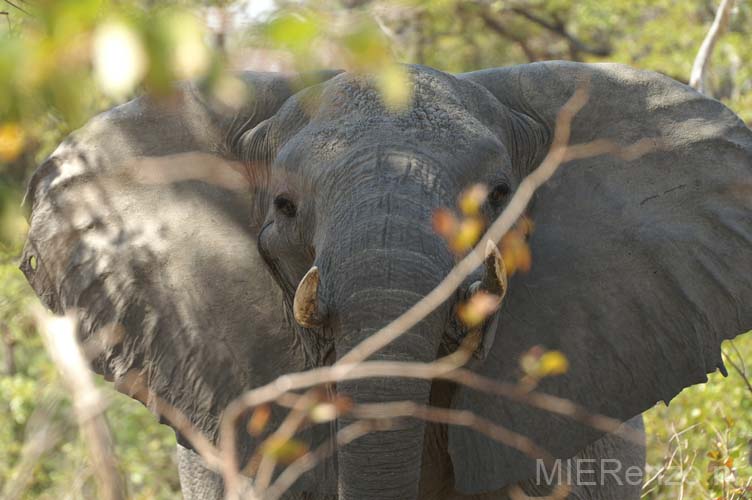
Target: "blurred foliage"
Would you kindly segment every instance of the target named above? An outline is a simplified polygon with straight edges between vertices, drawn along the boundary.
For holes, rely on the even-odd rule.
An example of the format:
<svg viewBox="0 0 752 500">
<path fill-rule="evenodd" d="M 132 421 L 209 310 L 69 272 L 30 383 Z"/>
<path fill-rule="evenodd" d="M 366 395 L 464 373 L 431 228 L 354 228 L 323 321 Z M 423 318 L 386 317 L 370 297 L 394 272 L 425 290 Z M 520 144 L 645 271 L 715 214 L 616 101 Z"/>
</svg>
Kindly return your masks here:
<svg viewBox="0 0 752 500">
<path fill-rule="evenodd" d="M 724 343 L 723 349 L 730 359 L 725 360 L 730 374 L 726 379 L 719 373 L 710 374 L 708 383 L 686 389 L 667 406 L 660 404 L 646 413 L 645 418 L 648 443 L 648 465 L 645 478 L 656 478 L 645 487 L 646 498 L 657 500 L 680 498 L 680 490 L 684 491 L 684 498 L 697 499 L 747 500 L 752 499 L 752 383 L 752 366 L 745 364 L 752 360 L 752 334 L 748 334 L 734 341 Z M 733 369 L 732 362 L 747 373 L 746 378 Z"/>
<path fill-rule="evenodd" d="M 42 429 L 49 429 L 49 447 L 34 464 L 24 498 L 95 498 L 93 481 L 61 381 L 45 354 L 30 317 L 30 307 L 37 302 L 16 266 L 26 227 L 19 205 L 24 181 L 65 136 L 98 112 L 141 92 L 168 93 L 175 79 L 196 78 L 211 83 L 226 102 L 234 102 L 233 80 L 222 76 L 222 67 L 245 68 L 251 60 L 255 66 L 305 70 L 328 67 L 375 72 L 386 106 L 398 110 L 411 100 L 406 72 L 396 62 L 415 62 L 454 72 L 547 59 L 619 62 L 657 71 L 686 82 L 695 56 L 718 5 L 713 0 L 577 0 L 490 0 L 471 2 L 456 0 L 277 0 L 265 16 L 248 16 L 256 1 L 47 0 L 0 1 L 0 57 L 0 363 L 0 486 L 18 477 L 24 445 Z M 751 498 L 739 490 L 750 478 L 751 394 L 740 374 L 732 371 L 727 381 L 714 374 L 709 384 L 685 390 L 668 408 L 657 407 L 647 413 L 649 469 L 646 499 L 677 499 L 681 486 L 668 483 L 684 476 L 684 498 Z M 112 402 L 108 412 L 130 498 L 175 498 L 178 490 L 172 431 L 160 425 L 141 405 L 104 387 Z M 751 123 L 752 109 L 752 2 L 738 1 L 728 31 L 716 46 L 708 79 L 711 92 Z M 465 248 L 478 238 L 472 195 L 461 205 L 462 219 L 447 212 L 437 222 Z M 505 262 L 515 260 L 526 269 L 524 237 L 503 246 Z M 740 355 L 727 344 L 726 349 L 737 361 L 752 359 L 752 338 L 746 337 L 736 342 Z M 565 369 L 564 360 L 552 357 L 553 371 Z"/>
<path fill-rule="evenodd" d="M 46 433 L 46 451 L 30 468 L 31 477 L 22 499 L 96 498 L 96 490 L 85 446 L 79 438 L 75 416 L 72 412 L 66 390 L 55 368 L 48 359 L 30 312 L 38 302 L 17 267 L 19 248 L 4 246 L 0 250 L 0 334 L 1 338 L 0 358 L 0 497 L 4 487 L 26 469 L 21 460 L 22 449 L 38 432 L 48 428 L 53 431 Z M 179 490 L 174 453 L 175 447 L 174 433 L 167 427 L 159 425 L 153 415 L 140 404 L 115 392 L 111 385 L 102 381 L 101 387 L 110 403 L 107 415 L 112 428 L 121 470 L 128 487 L 129 499 L 172 499 L 178 495 Z"/>
</svg>

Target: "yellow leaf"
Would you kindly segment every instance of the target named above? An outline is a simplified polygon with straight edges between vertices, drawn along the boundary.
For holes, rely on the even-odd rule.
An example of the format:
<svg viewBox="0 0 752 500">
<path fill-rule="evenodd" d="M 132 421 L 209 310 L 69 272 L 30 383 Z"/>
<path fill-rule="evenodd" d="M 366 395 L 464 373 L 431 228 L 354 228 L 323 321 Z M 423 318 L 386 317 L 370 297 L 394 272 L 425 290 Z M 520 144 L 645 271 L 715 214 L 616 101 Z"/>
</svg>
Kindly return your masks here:
<svg viewBox="0 0 752 500">
<path fill-rule="evenodd" d="M 190 79 L 203 76 L 208 69 L 211 61 L 210 52 L 204 40 L 206 35 L 205 30 L 197 17 L 185 11 L 176 11 L 166 18 L 164 28 L 170 42 L 171 62 L 175 76 L 181 79 Z"/>
<path fill-rule="evenodd" d="M 266 29 L 268 38 L 279 46 L 290 48 L 294 51 L 304 51 L 308 49 L 319 33 L 319 28 L 315 20 L 310 17 L 297 13 L 288 13 L 275 18 L 267 25 Z"/>
<path fill-rule="evenodd" d="M 485 225 L 480 219 L 474 217 L 465 219 L 461 222 L 457 231 L 450 243 L 452 250 L 457 253 L 463 253 L 468 251 L 476 244 L 483 232 Z"/>
<path fill-rule="evenodd" d="M 485 201 L 488 194 L 488 188 L 483 184 L 475 184 L 468 188 L 460 195 L 459 204 L 460 209 L 466 216 L 474 216 L 478 214 L 482 205 Z"/>
<path fill-rule="evenodd" d="M 21 127 L 16 123 L 4 123 L 0 125 L 0 161 L 7 162 L 12 162 L 20 155 L 23 150 L 25 142 L 25 135 Z"/>
<path fill-rule="evenodd" d="M 545 376 L 560 375 L 565 373 L 568 371 L 569 365 L 568 360 L 564 354 L 559 351 L 548 351 L 541 356 L 540 361 L 540 375 Z"/>
<path fill-rule="evenodd" d="M 382 99 L 386 107 L 393 112 L 397 112 L 405 110 L 409 105 L 412 98 L 412 84 L 410 76 L 404 66 L 395 64 L 391 64 L 379 72 L 377 82 Z"/>
<path fill-rule="evenodd" d="M 533 229 L 532 221 L 524 216 L 516 225 L 505 234 L 500 243 L 501 252 L 508 274 L 511 275 L 518 271 L 528 272 L 532 265 L 532 255 L 527 240 Z"/>
<path fill-rule="evenodd" d="M 484 292 L 479 292 L 474 295 L 465 303 L 459 306 L 457 312 L 459 318 L 465 325 L 471 328 L 478 326 L 484 322 L 488 316 L 492 314 L 499 307 L 499 297 L 495 295 Z"/>
<path fill-rule="evenodd" d="M 264 442 L 262 446 L 262 453 L 271 457 L 283 463 L 291 463 L 308 452 L 306 445 L 294 439 L 285 439 L 277 437 L 271 437 Z"/>
<path fill-rule="evenodd" d="M 569 368 L 568 360 L 562 352 L 555 350 L 547 351 L 541 346 L 534 346 L 520 357 L 520 366 L 522 370 L 526 375 L 535 379 L 540 379 L 544 377 L 565 374 Z"/>
</svg>

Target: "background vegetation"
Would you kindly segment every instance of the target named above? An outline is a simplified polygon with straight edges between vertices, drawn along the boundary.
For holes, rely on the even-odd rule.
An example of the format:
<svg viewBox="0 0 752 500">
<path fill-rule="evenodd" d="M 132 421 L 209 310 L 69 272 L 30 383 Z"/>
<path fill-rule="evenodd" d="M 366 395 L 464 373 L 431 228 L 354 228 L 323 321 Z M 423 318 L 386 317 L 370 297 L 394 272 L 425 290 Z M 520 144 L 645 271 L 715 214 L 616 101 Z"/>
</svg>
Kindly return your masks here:
<svg viewBox="0 0 752 500">
<path fill-rule="evenodd" d="M 222 99 L 233 100 L 232 80 L 222 76 L 222 68 L 292 70 L 326 66 L 378 72 L 386 101 L 398 105 L 406 99 L 402 69 L 395 62 L 416 62 L 455 72 L 548 59 L 621 62 L 661 72 L 686 83 L 695 56 L 718 6 L 712 0 L 594 0 L 438 1 L 289 0 L 245 2 L 62 0 L 1 0 L 0 12 L 0 359 L 0 498 L 97 498 L 92 474 L 62 382 L 46 355 L 32 319 L 33 294 L 16 266 L 26 227 L 20 205 L 24 181 L 58 142 L 98 111 L 141 91 L 167 93 L 174 79 L 202 78 Z M 647 413 L 649 442 L 646 499 L 752 499 L 752 390 L 744 361 L 752 359 L 752 338 L 746 337 L 724 347 L 730 358 L 728 379 L 713 374 L 709 384 L 686 390 L 667 407 L 660 405 Z M 108 412 L 123 473 L 131 498 L 174 498 L 179 494 L 172 431 L 158 424 L 144 408 L 102 384 L 111 403 Z M 715 49 L 707 81 L 708 92 L 722 100 L 750 124 L 752 114 L 752 1 L 738 0 L 727 30 Z"/>
</svg>

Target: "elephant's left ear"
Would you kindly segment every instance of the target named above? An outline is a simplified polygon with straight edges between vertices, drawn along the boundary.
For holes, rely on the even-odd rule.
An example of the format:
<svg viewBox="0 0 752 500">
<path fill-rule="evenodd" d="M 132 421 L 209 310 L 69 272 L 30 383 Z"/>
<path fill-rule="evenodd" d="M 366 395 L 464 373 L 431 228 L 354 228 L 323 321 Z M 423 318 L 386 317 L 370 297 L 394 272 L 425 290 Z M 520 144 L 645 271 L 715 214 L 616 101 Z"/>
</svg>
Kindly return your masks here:
<svg viewBox="0 0 752 500">
<path fill-rule="evenodd" d="M 494 348 L 478 371 L 497 380 L 516 381 L 520 376 L 520 357 L 535 344 L 564 352 L 570 364 L 567 374 L 542 380 L 539 390 L 572 400 L 593 412 L 625 420 L 648 409 L 659 400 L 669 401 L 685 387 L 708 380 L 706 374 L 722 366 L 720 343 L 752 328 L 752 131 L 726 107 L 665 76 L 622 66 L 550 62 L 475 72 L 459 76 L 487 88 L 500 102 L 520 115 L 519 123 L 533 128 L 508 134 L 519 141 L 542 136 L 537 158 L 546 153 L 558 111 L 582 81 L 589 80 L 589 101 L 572 122 L 571 142 L 575 144 L 605 138 L 626 146 L 644 138 L 659 138 L 660 147 L 632 161 L 605 155 L 565 163 L 538 193 L 530 213 L 536 228 L 530 241 L 533 261 L 531 273 L 514 275 L 502 310 Z M 570 457 L 599 437 L 599 432 L 566 418 L 461 388 L 453 405 L 478 413 L 526 436 L 559 457 Z M 535 474 L 537 464 L 532 459 L 463 428 L 451 428 L 449 436 L 457 488 L 466 492 L 490 490 Z M 525 144 L 513 144 L 510 151 L 533 147 Z"/>
</svg>

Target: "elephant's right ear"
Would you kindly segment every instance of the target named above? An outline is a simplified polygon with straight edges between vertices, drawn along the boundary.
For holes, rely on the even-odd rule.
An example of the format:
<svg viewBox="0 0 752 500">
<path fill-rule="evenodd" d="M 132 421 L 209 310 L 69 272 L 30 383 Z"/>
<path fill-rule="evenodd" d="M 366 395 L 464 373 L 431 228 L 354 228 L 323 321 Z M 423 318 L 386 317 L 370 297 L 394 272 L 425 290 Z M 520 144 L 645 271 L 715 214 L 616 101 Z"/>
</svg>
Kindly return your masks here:
<svg viewBox="0 0 752 500">
<path fill-rule="evenodd" d="M 589 82 L 589 100 L 571 123 L 571 145 L 605 139 L 626 146 L 647 139 L 657 145 L 641 156 L 598 155 L 563 163 L 549 182 L 540 188 L 529 213 L 536 227 L 529 242 L 533 258 L 531 271 L 511 278 L 491 353 L 477 371 L 489 377 L 514 383 L 520 379 L 520 357 L 536 345 L 564 352 L 570 362 L 567 374 L 544 379 L 537 389 L 577 402 L 591 413 L 604 414 L 623 421 L 650 408 L 659 400 L 669 401 L 686 386 L 706 381 L 706 374 L 721 366 L 721 342 L 752 329 L 752 131 L 726 107 L 663 75 L 619 65 L 546 62 L 469 73 L 461 76 L 482 86 L 517 117 L 508 145 L 524 174 L 548 151 L 559 112 L 581 82 Z M 531 438 L 559 458 L 572 456 L 601 434 L 571 419 L 461 388 L 454 402 L 458 408 L 470 410 Z M 449 443 L 458 488 L 466 492 L 490 489 L 536 474 L 536 461 L 461 428 L 450 428 Z"/>
<path fill-rule="evenodd" d="M 74 309 L 79 316 L 79 338 L 95 356 L 92 366 L 122 390 L 161 415 L 166 404 L 184 415 L 200 431 L 215 441 L 223 409 L 242 392 L 268 382 L 286 372 L 302 370 L 303 364 L 282 308 L 281 294 L 256 251 L 255 233 L 249 221 L 253 202 L 249 193 L 245 165 L 227 153 L 242 135 L 270 116 L 296 91 L 299 79 L 259 73 L 245 73 L 238 76 L 248 86 L 251 101 L 237 113 L 226 114 L 191 85 L 181 86 L 175 97 L 163 102 L 144 96 L 98 116 L 66 140 L 34 174 L 25 200 L 30 209 L 30 228 L 20 267 L 39 297 L 57 314 Z M 317 81 L 331 77 L 326 72 Z"/>
</svg>

